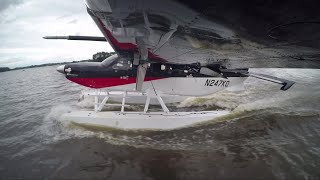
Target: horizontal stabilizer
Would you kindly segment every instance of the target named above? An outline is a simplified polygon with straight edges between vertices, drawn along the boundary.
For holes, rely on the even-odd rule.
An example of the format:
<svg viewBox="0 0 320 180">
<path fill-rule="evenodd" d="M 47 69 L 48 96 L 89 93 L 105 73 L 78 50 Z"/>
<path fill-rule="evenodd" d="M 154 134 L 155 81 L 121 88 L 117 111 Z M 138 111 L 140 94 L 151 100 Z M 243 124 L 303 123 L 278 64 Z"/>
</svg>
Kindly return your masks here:
<svg viewBox="0 0 320 180">
<path fill-rule="evenodd" d="M 295 82 L 289 80 L 283 79 L 276 77 L 268 75 L 258 73 L 254 73 L 248 72 L 248 69 L 221 69 L 219 70 L 223 73 L 233 73 L 240 74 L 244 76 L 249 76 L 260 79 L 271 82 L 283 85 L 280 89 L 284 91 L 288 90 Z"/>
<path fill-rule="evenodd" d="M 93 41 L 107 41 L 104 37 L 88 36 L 46 36 L 42 38 L 47 39 L 59 39 L 74 40 L 78 40 Z"/>
<path fill-rule="evenodd" d="M 280 89 L 284 91 L 288 90 L 295 82 L 288 80 L 275 77 L 268 75 L 266 75 L 258 73 L 249 73 L 248 75 L 256 78 L 272 82 L 284 85 L 280 88 Z"/>
<path fill-rule="evenodd" d="M 284 91 L 288 90 L 295 82 L 284 79 L 278 78 L 276 77 L 263 74 L 255 73 L 248 73 L 247 75 L 251 76 L 252 77 L 253 77 L 267 81 L 268 81 L 275 83 L 284 85 L 280 88 L 280 89 Z"/>
</svg>

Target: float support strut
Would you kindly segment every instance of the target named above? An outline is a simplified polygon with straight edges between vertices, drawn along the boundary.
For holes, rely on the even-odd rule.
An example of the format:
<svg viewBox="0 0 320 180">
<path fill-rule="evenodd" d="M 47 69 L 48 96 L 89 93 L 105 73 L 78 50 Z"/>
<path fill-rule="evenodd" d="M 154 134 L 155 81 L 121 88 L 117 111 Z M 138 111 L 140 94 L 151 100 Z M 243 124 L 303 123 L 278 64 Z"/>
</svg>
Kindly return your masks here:
<svg viewBox="0 0 320 180">
<path fill-rule="evenodd" d="M 126 96 L 127 92 L 125 90 L 124 92 L 122 100 L 121 111 L 121 113 L 124 113 L 125 101 Z"/>
<path fill-rule="evenodd" d="M 162 108 L 165 113 L 169 113 L 169 110 L 165 104 L 162 98 L 158 95 L 157 96 L 156 95 L 157 99 L 159 102 Z"/>
<path fill-rule="evenodd" d="M 147 98 L 144 109 L 144 113 L 145 113 L 149 110 L 148 109 L 150 102 L 150 97 L 151 96 L 147 95 Z"/>
</svg>

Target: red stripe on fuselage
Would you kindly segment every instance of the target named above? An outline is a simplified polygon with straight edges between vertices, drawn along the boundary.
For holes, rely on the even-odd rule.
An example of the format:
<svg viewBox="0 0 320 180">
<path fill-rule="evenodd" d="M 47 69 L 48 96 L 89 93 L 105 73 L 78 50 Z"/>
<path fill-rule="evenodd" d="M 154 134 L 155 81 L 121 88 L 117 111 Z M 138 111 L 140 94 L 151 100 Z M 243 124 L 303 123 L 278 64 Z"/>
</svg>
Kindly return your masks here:
<svg viewBox="0 0 320 180">
<path fill-rule="evenodd" d="M 117 86 L 129 84 L 136 83 L 136 78 L 134 77 L 129 78 L 125 79 L 121 79 L 120 77 L 108 78 L 83 78 L 71 77 L 67 77 L 69 80 L 81 85 L 92 88 L 103 88 Z M 162 79 L 164 78 L 151 77 L 147 77 L 143 80 L 146 81 L 150 81 L 155 80 Z"/>
</svg>

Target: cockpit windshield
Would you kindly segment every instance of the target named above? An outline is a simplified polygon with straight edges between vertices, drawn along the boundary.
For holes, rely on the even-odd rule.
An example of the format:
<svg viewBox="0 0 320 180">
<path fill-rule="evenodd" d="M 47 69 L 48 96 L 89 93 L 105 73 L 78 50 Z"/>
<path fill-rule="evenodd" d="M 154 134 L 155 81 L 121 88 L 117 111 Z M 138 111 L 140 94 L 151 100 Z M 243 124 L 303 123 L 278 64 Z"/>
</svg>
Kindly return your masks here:
<svg viewBox="0 0 320 180">
<path fill-rule="evenodd" d="M 116 54 L 113 55 L 107 58 L 103 61 L 101 63 L 102 66 L 107 67 L 111 65 L 112 63 L 118 59 L 118 55 Z"/>
</svg>

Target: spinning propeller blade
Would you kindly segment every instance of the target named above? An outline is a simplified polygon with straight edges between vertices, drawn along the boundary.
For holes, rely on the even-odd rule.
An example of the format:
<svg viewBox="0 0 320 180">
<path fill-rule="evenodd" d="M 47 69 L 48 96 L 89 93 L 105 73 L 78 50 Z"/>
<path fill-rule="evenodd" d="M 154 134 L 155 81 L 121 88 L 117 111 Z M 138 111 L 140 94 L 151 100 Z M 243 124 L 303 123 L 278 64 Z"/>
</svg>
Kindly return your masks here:
<svg viewBox="0 0 320 180">
<path fill-rule="evenodd" d="M 74 40 L 79 40 L 94 41 L 107 41 L 104 37 L 88 36 L 72 36 L 68 35 L 70 36 L 46 36 L 42 38 L 47 39 L 59 39 Z"/>
</svg>

